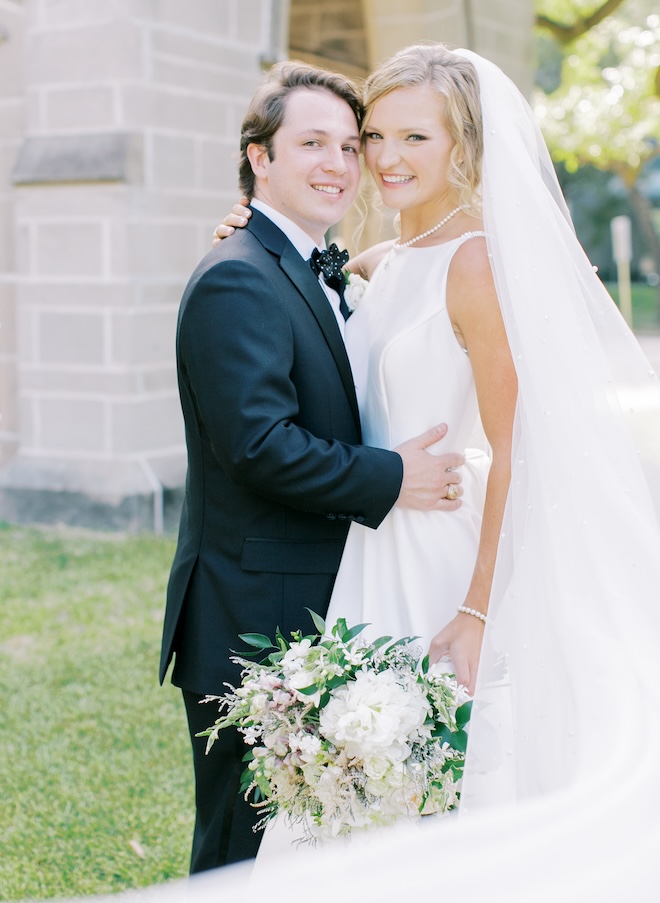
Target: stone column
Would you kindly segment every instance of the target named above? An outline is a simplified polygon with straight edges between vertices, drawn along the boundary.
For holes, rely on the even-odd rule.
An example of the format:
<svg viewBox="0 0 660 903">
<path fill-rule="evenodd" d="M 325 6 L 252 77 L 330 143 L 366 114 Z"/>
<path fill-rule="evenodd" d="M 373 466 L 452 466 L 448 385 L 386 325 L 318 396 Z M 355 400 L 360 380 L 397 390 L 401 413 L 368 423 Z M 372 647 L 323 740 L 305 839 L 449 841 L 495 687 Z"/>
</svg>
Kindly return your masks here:
<svg viewBox="0 0 660 903">
<path fill-rule="evenodd" d="M 16 384 L 17 368 L 15 316 L 15 264 L 16 254 L 13 225 L 13 198 L 10 186 L 10 174 L 23 137 L 25 125 L 24 46 L 25 11 L 23 3 L 18 0 L 5 0 L 0 6 L 0 468 L 15 454 L 18 442 L 18 421 Z"/>
<path fill-rule="evenodd" d="M 193 267 L 210 247 L 212 228 L 237 196 L 236 155 L 241 118 L 262 75 L 260 61 L 269 39 L 269 4 L 264 0 L 196 0 L 192 3 L 145 0 L 87 0 L 75 3 L 28 0 L 25 42 L 27 125 L 13 173 L 13 232 L 17 249 L 16 301 L 19 342 L 17 369 L 19 415 L 18 450 L 0 474 L 0 517 L 11 520 L 63 521 L 83 525 L 162 529 L 168 498 L 183 486 L 185 450 L 174 364 L 174 339 L 178 302 Z"/>
</svg>

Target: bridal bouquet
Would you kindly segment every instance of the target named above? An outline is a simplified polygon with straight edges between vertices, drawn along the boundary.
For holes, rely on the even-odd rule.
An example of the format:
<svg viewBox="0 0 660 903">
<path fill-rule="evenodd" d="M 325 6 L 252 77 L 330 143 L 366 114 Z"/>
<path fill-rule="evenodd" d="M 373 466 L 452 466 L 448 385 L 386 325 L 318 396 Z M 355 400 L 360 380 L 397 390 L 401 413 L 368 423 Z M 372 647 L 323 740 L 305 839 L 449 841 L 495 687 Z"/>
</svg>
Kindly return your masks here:
<svg viewBox="0 0 660 903">
<path fill-rule="evenodd" d="M 214 726 L 199 735 L 208 737 L 207 752 L 223 728 L 235 724 L 249 746 L 242 790 L 263 812 L 258 828 L 280 811 L 292 821 L 306 824 L 306 838 L 349 835 L 353 830 L 389 824 L 402 817 L 411 819 L 433 813 L 445 813 L 458 805 L 467 738 L 465 728 L 472 705 L 464 688 L 456 683 L 455 677 L 428 663 L 409 637 L 396 641 L 384 636 L 369 644 L 359 636 L 367 625 L 350 628 L 341 618 L 327 635 L 325 621 L 311 612 L 318 635 L 305 637 L 295 632 L 289 642 L 278 632 L 275 644 L 260 634 L 241 635 L 243 640 L 261 653 L 274 649 L 260 662 L 234 657 L 243 668 L 241 686 L 220 697 L 211 695 L 204 701 L 219 701 L 220 715 Z"/>
</svg>

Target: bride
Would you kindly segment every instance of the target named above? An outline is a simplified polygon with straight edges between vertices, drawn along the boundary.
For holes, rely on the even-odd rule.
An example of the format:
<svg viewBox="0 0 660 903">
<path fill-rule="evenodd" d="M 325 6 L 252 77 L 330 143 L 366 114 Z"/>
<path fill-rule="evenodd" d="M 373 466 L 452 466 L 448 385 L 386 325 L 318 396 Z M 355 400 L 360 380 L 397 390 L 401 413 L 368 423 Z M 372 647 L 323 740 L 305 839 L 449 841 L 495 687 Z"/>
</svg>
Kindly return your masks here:
<svg viewBox="0 0 660 903">
<path fill-rule="evenodd" d="M 435 660 L 446 655 L 475 697 L 459 823 L 468 825 L 461 838 L 482 852 L 495 843 L 504 824 L 515 830 L 527 801 L 542 798 L 540 811 L 553 814 L 551 793 L 562 794 L 561 813 L 578 804 L 594 840 L 605 836 L 601 811 L 603 795 L 634 811 L 647 826 L 657 809 L 658 780 L 643 747 L 660 736 L 659 498 L 651 496 L 660 483 L 660 385 L 578 243 L 545 146 L 525 100 L 497 67 L 473 53 L 431 44 L 406 48 L 380 67 L 366 82 L 365 160 L 386 205 L 401 211 L 401 238 L 357 257 L 350 268 L 369 277 L 370 286 L 347 327 L 347 342 L 357 382 L 365 442 L 388 447 L 441 420 L 471 448 L 482 424 L 492 458 L 488 477 L 483 454 L 467 455 L 462 510 L 449 516 L 393 510 L 377 532 L 352 525 L 327 620 L 372 621 L 376 633 L 421 635 Z M 496 822 L 473 821 L 470 814 L 498 804 Z M 631 782 L 630 758 L 636 751 L 640 771 Z M 459 853 L 445 829 L 437 841 Z"/>
</svg>

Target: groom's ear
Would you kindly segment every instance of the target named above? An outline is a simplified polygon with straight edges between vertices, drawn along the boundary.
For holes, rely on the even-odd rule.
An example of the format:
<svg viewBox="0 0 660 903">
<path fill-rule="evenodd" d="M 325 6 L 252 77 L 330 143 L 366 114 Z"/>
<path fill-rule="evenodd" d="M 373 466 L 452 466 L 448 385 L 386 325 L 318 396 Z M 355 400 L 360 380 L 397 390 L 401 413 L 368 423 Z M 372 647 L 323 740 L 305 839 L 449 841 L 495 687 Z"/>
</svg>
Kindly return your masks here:
<svg viewBox="0 0 660 903">
<path fill-rule="evenodd" d="M 253 144 L 249 144 L 246 151 L 246 154 L 255 177 L 266 181 L 268 177 L 268 166 L 270 162 L 269 150 L 265 145 Z"/>
</svg>

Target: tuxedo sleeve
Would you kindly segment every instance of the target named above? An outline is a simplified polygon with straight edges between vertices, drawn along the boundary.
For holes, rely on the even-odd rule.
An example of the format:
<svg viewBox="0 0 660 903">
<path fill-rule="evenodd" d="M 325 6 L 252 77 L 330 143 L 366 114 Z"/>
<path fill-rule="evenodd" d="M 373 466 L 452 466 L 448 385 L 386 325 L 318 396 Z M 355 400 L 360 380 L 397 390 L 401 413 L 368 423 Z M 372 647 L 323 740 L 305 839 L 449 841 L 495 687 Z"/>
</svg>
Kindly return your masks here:
<svg viewBox="0 0 660 903">
<path fill-rule="evenodd" d="M 403 474 L 401 456 L 391 451 L 342 442 L 330 436 L 319 437 L 300 425 L 298 393 L 294 377 L 295 339 L 290 313 L 274 292 L 273 286 L 260 268 L 247 260 L 220 261 L 201 276 L 181 309 L 177 345 L 180 375 L 184 389 L 190 393 L 196 416 L 221 467 L 234 482 L 255 493 L 297 509 L 321 515 L 353 519 L 376 528 L 398 498 Z"/>
</svg>

